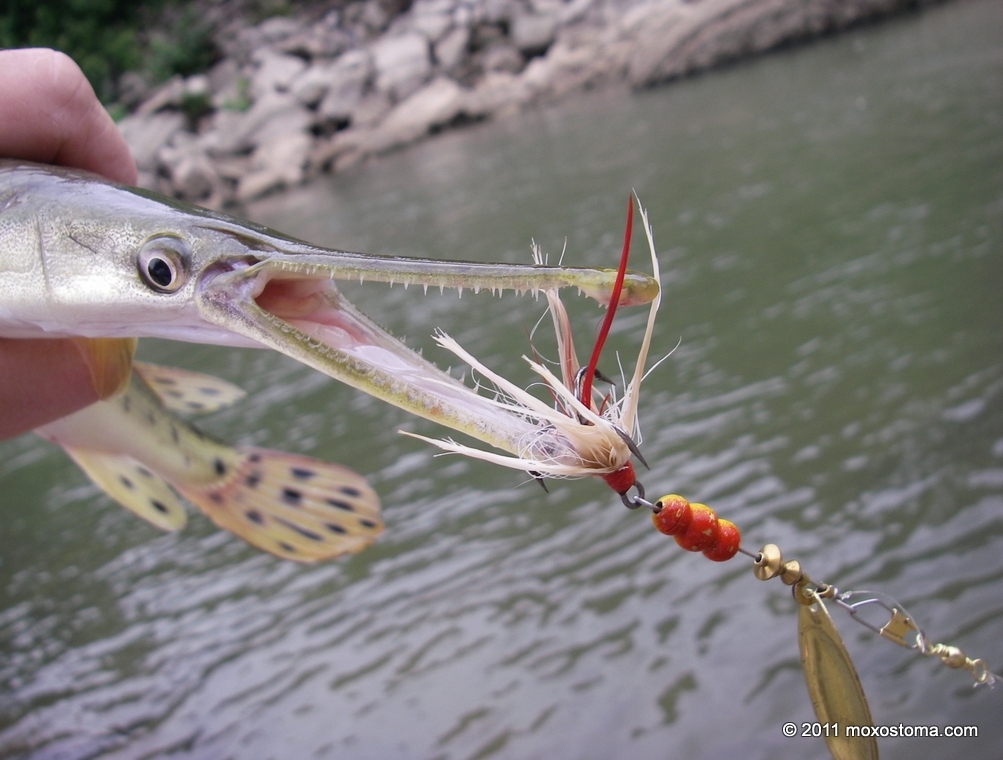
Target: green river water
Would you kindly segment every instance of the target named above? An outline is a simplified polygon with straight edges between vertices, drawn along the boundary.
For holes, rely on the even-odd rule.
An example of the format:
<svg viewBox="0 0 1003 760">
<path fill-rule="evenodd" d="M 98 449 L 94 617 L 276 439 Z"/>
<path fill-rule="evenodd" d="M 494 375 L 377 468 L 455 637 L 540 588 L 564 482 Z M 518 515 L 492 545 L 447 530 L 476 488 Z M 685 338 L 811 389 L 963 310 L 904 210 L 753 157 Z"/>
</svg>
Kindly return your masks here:
<svg viewBox="0 0 1003 760">
<path fill-rule="evenodd" d="M 350 251 L 527 262 L 531 238 L 570 264 L 614 265 L 628 191 L 634 187 L 649 210 L 661 263 L 664 298 L 653 343 L 658 357 L 680 346 L 649 379 L 640 406 L 649 496 L 679 492 L 739 524 L 749 550 L 774 541 L 817 580 L 889 593 L 905 604 L 934 640 L 954 644 L 1003 672 L 1003 15 L 998 1 L 966 0 L 932 8 L 650 92 L 584 95 L 558 107 L 447 134 L 359 169 L 256 204 L 247 214 L 292 235 Z M 383 498 L 386 531 L 373 549 L 329 564 L 305 568 L 258 553 L 198 516 L 179 535 L 163 535 L 102 497 L 58 450 L 29 435 L 0 444 L 0 758 L 88 758 L 606 759 L 828 758 L 821 738 L 784 738 L 782 724 L 814 721 L 799 667 L 794 602 L 780 582 L 760 583 L 742 556 L 721 565 L 681 550 L 598 481 L 551 481 L 549 495 L 515 472 L 434 452 L 397 431 L 446 434 L 274 353 L 152 342 L 140 347 L 142 358 L 220 375 L 250 391 L 244 402 L 202 420 L 203 428 L 229 440 L 310 454 L 364 472 Z M 833 608 L 879 725 L 977 726 L 978 738 L 880 739 L 882 758 L 1003 757 L 1003 688 L 972 690 L 970 678 L 876 637 Z M 543 301 L 346 285 L 350 300 L 437 363 L 451 363 L 429 336 L 441 327 L 484 362 L 523 385 L 532 379 L 521 358 Z M 643 308 L 619 314 L 610 344 L 631 367 L 647 316 Z M 589 301 L 568 296 L 582 354 L 603 312 Z M 554 356 L 547 322 L 534 340 L 542 354 Z"/>
</svg>

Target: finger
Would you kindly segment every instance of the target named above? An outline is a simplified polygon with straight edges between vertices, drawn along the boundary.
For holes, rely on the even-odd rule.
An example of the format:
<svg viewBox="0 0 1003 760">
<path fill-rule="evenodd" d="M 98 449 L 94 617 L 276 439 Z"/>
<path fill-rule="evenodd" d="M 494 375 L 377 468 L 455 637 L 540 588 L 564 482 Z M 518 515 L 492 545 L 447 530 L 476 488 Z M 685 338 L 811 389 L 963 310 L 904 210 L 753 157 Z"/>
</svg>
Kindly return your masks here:
<svg viewBox="0 0 1003 760">
<path fill-rule="evenodd" d="M 0 439 L 9 438 L 71 413 L 98 400 L 98 395 L 92 384 L 91 371 L 83 355 L 70 339 L 26 340 L 0 338 L 0 410 Z"/>
<path fill-rule="evenodd" d="M 135 184 L 136 169 L 127 145 L 107 112 L 101 105 L 79 67 L 66 54 L 46 49 L 0 50 L 0 101 L 4 102 L 0 114 L 0 155 L 86 169 L 127 184 Z"/>
</svg>

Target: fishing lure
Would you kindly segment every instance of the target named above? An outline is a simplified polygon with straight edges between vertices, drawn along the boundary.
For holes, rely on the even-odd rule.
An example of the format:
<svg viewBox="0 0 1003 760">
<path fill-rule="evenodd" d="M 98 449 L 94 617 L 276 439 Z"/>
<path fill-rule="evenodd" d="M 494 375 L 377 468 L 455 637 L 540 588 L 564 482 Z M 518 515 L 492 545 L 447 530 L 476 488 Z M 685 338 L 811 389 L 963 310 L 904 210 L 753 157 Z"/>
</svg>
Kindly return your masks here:
<svg viewBox="0 0 1003 760">
<path fill-rule="evenodd" d="M 984 660 L 971 658 L 957 647 L 933 642 L 898 602 L 886 594 L 869 591 L 840 591 L 833 585 L 813 582 L 797 560 L 785 560 L 776 544 L 768 544 L 755 554 L 741 547 L 741 533 L 733 522 L 718 517 L 708 505 L 691 502 L 673 493 L 652 502 L 646 499 L 644 490 L 626 463 L 620 470 L 601 475 L 629 509 L 649 508 L 655 530 L 674 539 L 683 550 L 702 553 L 709 561 L 728 562 L 740 553 L 752 559 L 755 578 L 766 581 L 777 578 L 790 587 L 797 604 L 798 636 L 802 667 L 810 700 L 820 725 L 827 728 L 822 736 L 834 760 L 878 760 L 878 747 L 874 733 L 847 733 L 846 726 L 873 727 L 871 712 L 853 662 L 824 603 L 828 600 L 847 611 L 857 623 L 898 645 L 938 659 L 948 668 L 965 670 L 972 676 L 975 685 L 993 687 L 1001 677 L 991 672 Z M 634 377 L 621 406 L 610 405 L 607 416 L 639 435 L 635 418 L 637 398 L 630 393 L 640 387 L 658 300 L 654 300 Z M 592 404 L 591 381 L 617 305 L 613 300 L 599 333 L 587 367 L 575 380 L 581 404 Z M 558 330 L 566 386 L 576 364 L 570 344 L 570 331 L 556 294 L 547 293 Z M 644 209 L 640 209 L 657 278 L 658 269 L 651 229 Z M 625 240 L 619 271 L 625 270 L 632 218 L 628 211 Z M 884 622 L 877 624 L 865 619 L 864 612 L 872 610 L 882 612 Z"/>
<path fill-rule="evenodd" d="M 586 366 L 581 368 L 576 357 L 567 313 L 556 290 L 545 291 L 557 338 L 561 376 L 560 380 L 539 362 L 526 358 L 534 372 L 542 378 L 554 401 L 553 408 L 509 382 L 471 356 L 449 337 L 439 334 L 439 343 L 469 364 L 492 384 L 497 394 L 495 402 L 510 412 L 559 429 L 580 454 L 580 461 L 571 466 L 528 456 L 504 456 L 448 441 L 429 440 L 441 449 L 523 470 L 535 476 L 575 477 L 596 476 L 602 478 L 629 509 L 649 508 L 654 528 L 688 551 L 701 553 L 714 562 L 729 561 L 741 553 L 752 559 L 754 575 L 763 582 L 777 577 L 791 588 L 797 604 L 798 636 L 802 667 L 811 703 L 820 724 L 828 727 L 823 736 L 834 760 L 877 760 L 879 750 L 874 735 L 846 735 L 845 726 L 873 727 L 871 712 L 853 662 L 825 605 L 827 600 L 847 611 L 855 621 L 894 643 L 940 659 L 946 667 L 969 671 L 976 685 L 993 686 L 1000 677 L 991 672 L 983 659 L 972 659 L 956 647 L 933 643 L 898 602 L 883 594 L 864 591 L 839 592 L 833 585 L 814 583 L 796 560 L 785 560 L 776 544 L 768 544 L 756 553 L 742 548 L 740 531 L 732 521 L 719 518 L 710 507 L 673 494 L 649 502 L 631 464 L 631 456 L 644 463 L 638 447 L 640 440 L 637 410 L 641 382 L 652 369 L 644 370 L 661 295 L 652 299 L 647 325 L 632 376 L 621 399 L 594 392 L 598 361 L 617 309 L 616 286 Z M 631 238 L 633 197 L 629 202 L 618 277 L 625 272 Z M 638 205 L 651 258 L 654 280 L 660 273 L 651 230 L 645 210 Z M 863 612 L 877 609 L 887 616 L 883 625 L 865 620 Z M 543 260 L 538 248 L 533 248 L 538 265 Z"/>
<path fill-rule="evenodd" d="M 618 305 L 618 292 L 626 270 L 631 232 L 634 196 L 628 200 L 628 222 L 619 266 L 605 317 L 587 367 L 580 367 L 575 352 L 568 315 L 556 289 L 544 289 L 557 337 L 561 379 L 540 362 L 524 356 L 532 371 L 539 376 L 554 400 L 553 406 L 540 400 L 480 362 L 449 336 L 441 332 L 436 335 L 437 343 L 465 362 L 491 385 L 495 393 L 491 402 L 507 413 L 523 418 L 532 423 L 534 432 L 524 438 L 519 451 L 513 456 L 467 446 L 452 439 L 439 440 L 408 432 L 404 434 L 430 443 L 445 451 L 524 471 L 536 477 L 545 476 L 560 478 L 600 477 L 627 502 L 632 487 L 643 497 L 644 489 L 637 480 L 631 458 L 636 457 L 643 463 L 639 448 L 640 434 L 637 412 L 642 382 L 646 376 L 645 367 L 661 297 L 659 292 L 651 299 L 646 327 L 633 372 L 621 398 L 610 396 L 596 399 L 592 386 L 597 370 L 598 357 L 607 336 Z M 563 450 L 561 459 L 547 456 L 547 449 L 538 445 L 537 436 L 540 431 L 556 430 L 574 453 L 570 458 Z M 659 280 L 659 266 L 646 210 L 639 206 L 649 247 L 653 281 Z M 534 245 L 534 258 L 538 266 L 543 264 L 541 250 Z"/>
</svg>

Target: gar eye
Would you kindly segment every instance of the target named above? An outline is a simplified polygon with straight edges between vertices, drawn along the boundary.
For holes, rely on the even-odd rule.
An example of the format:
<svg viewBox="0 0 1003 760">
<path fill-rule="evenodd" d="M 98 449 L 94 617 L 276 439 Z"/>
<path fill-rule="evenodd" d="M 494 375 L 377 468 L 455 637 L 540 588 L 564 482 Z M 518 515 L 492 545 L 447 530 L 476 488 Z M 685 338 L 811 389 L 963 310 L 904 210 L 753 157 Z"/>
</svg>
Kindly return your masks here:
<svg viewBox="0 0 1003 760">
<path fill-rule="evenodd" d="M 190 252 L 187 245 L 180 239 L 168 236 L 150 238 L 140 247 L 137 259 L 137 267 L 144 282 L 151 288 L 159 292 L 172 293 L 180 289 L 187 279 L 187 269 L 190 258 Z"/>
</svg>

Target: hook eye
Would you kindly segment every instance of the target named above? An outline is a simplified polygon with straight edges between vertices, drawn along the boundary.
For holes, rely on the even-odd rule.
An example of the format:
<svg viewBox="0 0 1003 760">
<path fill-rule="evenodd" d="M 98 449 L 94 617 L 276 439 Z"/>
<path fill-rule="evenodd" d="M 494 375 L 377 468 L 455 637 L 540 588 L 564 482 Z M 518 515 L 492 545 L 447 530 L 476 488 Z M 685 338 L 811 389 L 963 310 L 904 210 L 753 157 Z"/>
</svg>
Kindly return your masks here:
<svg viewBox="0 0 1003 760">
<path fill-rule="evenodd" d="M 170 236 L 158 236 L 145 241 L 138 252 L 137 265 L 141 278 L 153 290 L 164 293 L 174 293 L 187 282 L 190 251 L 188 247 L 181 239 Z"/>
<path fill-rule="evenodd" d="M 639 481 L 635 481 L 633 485 L 637 492 L 636 496 L 629 496 L 629 490 L 620 494 L 621 500 L 626 508 L 633 510 L 643 506 L 649 509 L 654 513 L 658 513 L 661 507 L 659 504 L 651 502 L 645 498 L 645 490 L 643 486 Z"/>
</svg>

